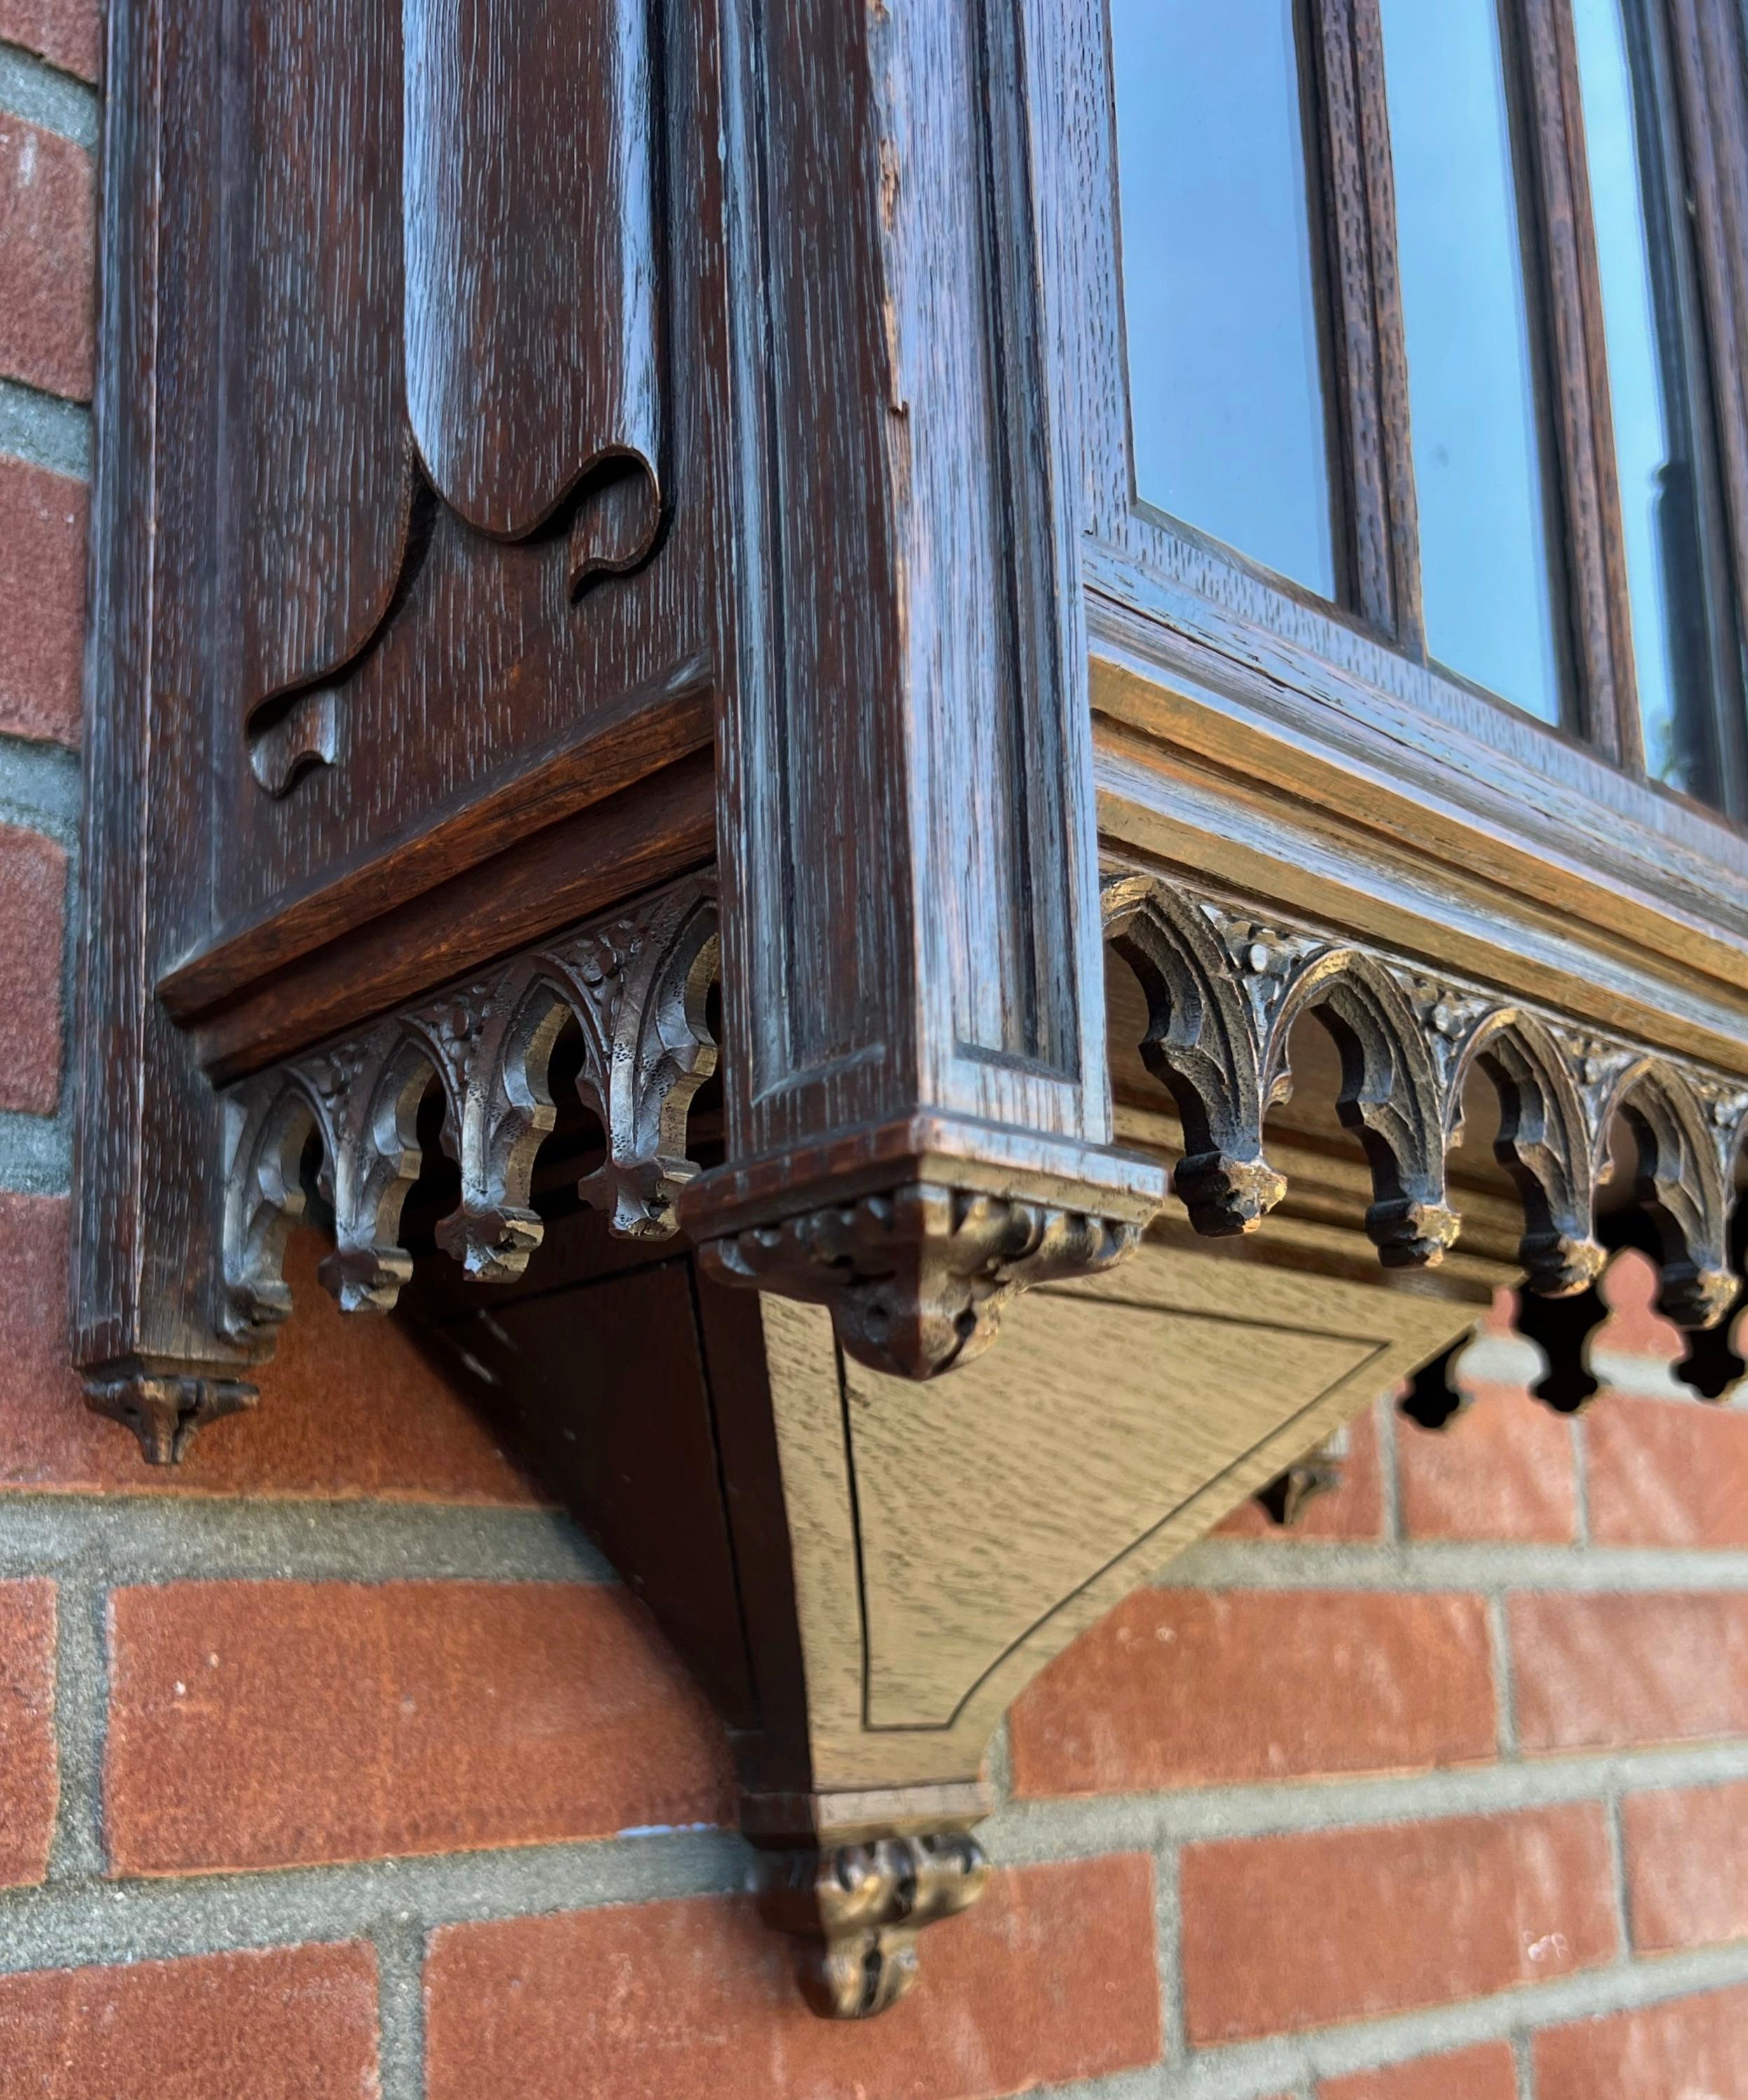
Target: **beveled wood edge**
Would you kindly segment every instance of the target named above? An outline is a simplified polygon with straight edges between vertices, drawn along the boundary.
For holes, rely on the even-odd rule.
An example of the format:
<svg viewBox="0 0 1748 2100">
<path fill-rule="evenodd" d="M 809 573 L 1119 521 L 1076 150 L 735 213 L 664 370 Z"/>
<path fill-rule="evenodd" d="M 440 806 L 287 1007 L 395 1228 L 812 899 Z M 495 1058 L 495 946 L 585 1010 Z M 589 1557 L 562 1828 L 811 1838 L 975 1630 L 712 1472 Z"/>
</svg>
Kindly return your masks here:
<svg viewBox="0 0 1748 2100">
<path fill-rule="evenodd" d="M 604 802 L 713 743 L 716 689 L 707 667 L 694 660 L 677 666 L 651 687 L 626 695 L 592 712 L 557 746 L 522 759 L 482 796 L 471 788 L 414 829 L 374 842 L 363 855 L 288 894 L 266 911 L 215 930 L 211 938 L 161 974 L 155 989 L 172 1017 L 185 1024 L 244 994 L 276 971 L 346 940 L 360 924 L 448 883 L 554 824 Z"/>
<path fill-rule="evenodd" d="M 1718 873 L 1725 907 L 1711 919 L 1645 880 L 1651 871 L 1628 858 L 1618 875 L 1578 856 L 1576 840 L 1532 813 L 1479 809 L 1453 792 L 1433 796 L 1381 739 L 1365 760 L 1190 679 L 1153 671 L 1108 644 L 1095 647 L 1092 670 L 1102 832 L 1110 840 L 1165 857 L 1195 879 L 1243 888 L 1266 906 L 1316 915 L 1354 933 L 1488 979 L 1506 994 L 1547 999 L 1583 1019 L 1748 1074 L 1748 920 L 1740 933 L 1728 924 L 1737 900 L 1748 913 L 1748 889 Z"/>
<path fill-rule="evenodd" d="M 192 1028 L 200 1062 L 216 1084 L 227 1083 L 370 1018 L 406 999 L 686 871 L 713 862 L 716 847 L 714 757 L 708 746 L 693 750 L 601 801 L 513 844 L 495 858 L 372 918 L 329 946 L 297 958 L 201 1017 Z"/>
<path fill-rule="evenodd" d="M 1748 941 L 1748 831 L 1689 797 L 1630 776 L 1572 735 L 1394 652 L 1378 637 L 1358 637 L 1417 682 L 1405 691 L 1248 620 L 1239 621 L 1192 589 L 1152 571 L 1121 549 L 1089 541 L 1084 569 L 1095 715 L 1125 712 L 1103 687 L 1114 669 L 1169 700 L 1199 707 L 1215 721 L 1243 721 L 1336 770 L 1413 789 L 1404 805 L 1408 818 L 1452 816 L 1473 830 L 1477 843 L 1507 841 L 1526 858 L 1641 889 L 1667 915 L 1710 933 Z M 1436 703 L 1446 686 L 1464 704 L 1447 710 Z"/>
</svg>

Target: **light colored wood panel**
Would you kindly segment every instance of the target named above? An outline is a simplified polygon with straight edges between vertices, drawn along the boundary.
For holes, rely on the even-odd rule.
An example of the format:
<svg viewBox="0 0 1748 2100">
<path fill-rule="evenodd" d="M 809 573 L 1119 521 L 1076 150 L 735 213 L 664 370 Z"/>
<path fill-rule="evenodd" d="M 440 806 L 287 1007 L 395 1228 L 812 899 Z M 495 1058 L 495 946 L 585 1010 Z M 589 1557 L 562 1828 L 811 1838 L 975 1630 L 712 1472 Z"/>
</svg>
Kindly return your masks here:
<svg viewBox="0 0 1748 2100">
<path fill-rule="evenodd" d="M 1148 1245 L 1129 1264 L 1086 1284 L 1036 1290 L 1008 1311 L 999 1347 L 976 1363 L 922 1386 L 841 1364 L 823 1314 L 767 1297 L 764 1321 L 810 1705 L 816 1785 L 825 1790 L 949 1782 L 975 1776 L 990 1731 L 1019 1689 L 1062 1648 L 1273 1476 L 1464 1331 L 1474 1305 L 1211 1252 Z"/>
<path fill-rule="evenodd" d="M 848 1368 L 848 1420 L 860 1507 L 867 1652 L 866 1717 L 871 1727 L 949 1727 L 986 1676 L 1085 1585 L 1283 1423 L 1376 1361 L 1389 1343 L 1372 1333 L 1343 1337 L 1234 1317 L 1037 1294 L 1010 1310 L 1000 1348 L 948 1379 L 923 1407 L 856 1365 Z M 1223 1366 L 1217 1404 L 1209 1373 Z"/>
</svg>

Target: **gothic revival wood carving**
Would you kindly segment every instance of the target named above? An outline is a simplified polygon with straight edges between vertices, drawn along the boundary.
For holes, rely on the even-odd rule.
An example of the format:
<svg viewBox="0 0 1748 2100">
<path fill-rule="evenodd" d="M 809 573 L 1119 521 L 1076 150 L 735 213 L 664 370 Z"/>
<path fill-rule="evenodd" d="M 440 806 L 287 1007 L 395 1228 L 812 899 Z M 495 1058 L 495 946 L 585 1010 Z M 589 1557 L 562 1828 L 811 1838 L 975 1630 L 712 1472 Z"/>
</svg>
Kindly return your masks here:
<svg viewBox="0 0 1748 2100">
<path fill-rule="evenodd" d="M 1494 1285 L 1522 1276 L 1555 1405 L 1583 1402 L 1605 1253 L 1646 1245 L 1702 1392 L 1733 1379 L 1743 1246 L 1728 1226 L 1748 1103 L 1748 848 L 1713 819 L 1457 686 L 1424 660 L 1376 39 L 1365 7 L 1319 10 L 1317 155 L 1341 206 L 1339 449 L 1352 454 L 1354 602 L 1333 617 L 1181 537 L 1134 504 L 1121 390 L 1104 15 L 1100 2 L 754 0 L 122 0 L 110 12 L 79 1068 L 73 1347 L 94 1402 L 172 1462 L 203 1424 L 243 1410 L 291 1302 L 284 1258 L 300 1220 L 328 1233 L 321 1277 L 346 1312 L 408 1321 L 596 1535 L 689 1660 L 730 1730 L 770 1917 L 796 1935 L 812 2002 L 839 2016 L 878 2011 L 914 1975 L 917 1932 L 975 1897 L 983 1749 L 1010 1700 L 1073 1635 L 1249 1495 L 1288 1517 L 1328 1469 L 1315 1453 L 1359 1407 L 1409 1376 L 1423 1418 L 1450 1413 L 1453 1354 Z M 1119 1143 L 1105 1002 L 1107 942 L 1145 994 L 1146 1141 Z M 1351 1156 L 1281 1141 L 1305 1024 L 1326 1032 Z M 1523 1213 L 1515 1253 L 1462 1164 L 1464 1101 L 1480 1082 L 1500 1104 L 1495 1154 Z M 1694 190 L 1712 285 L 1733 214 L 1715 167 Z M 1363 1157 L 1363 1229 L 1310 1211 Z M 1718 32 L 1725 0 L 1680 0 Z"/>
<path fill-rule="evenodd" d="M 225 209 L 230 279 L 221 422 L 236 441 L 227 514 L 238 555 L 231 585 L 243 620 L 237 670 L 254 774 L 276 796 L 338 753 L 335 697 L 416 578 L 439 501 L 477 532 L 507 541 L 529 538 L 570 504 L 566 579 L 574 595 L 596 577 L 633 567 L 649 553 L 661 519 L 655 85 L 646 0 L 566 7 L 551 0 L 368 0 L 357 20 L 303 1 L 227 0 L 223 33 L 237 135 L 226 147 L 241 177 Z"/>
<path fill-rule="evenodd" d="M 236 558 L 230 594 L 241 629 L 237 670 L 244 721 L 341 675 L 381 627 L 406 558 L 416 472 L 406 423 L 401 221 L 401 11 L 398 0 L 370 0 L 346 13 L 314 0 L 227 0 L 221 30 L 237 179 L 225 201 L 223 238 L 228 274 L 219 419 L 235 435 L 221 497 Z M 257 765 L 275 792 L 290 785 L 290 765 L 269 752 Z"/>
<path fill-rule="evenodd" d="M 1139 1242 L 1146 1212 L 1114 1219 L 937 1184 L 922 1183 L 747 1230 L 707 1244 L 703 1260 L 716 1278 L 821 1303 L 831 1308 L 839 1342 L 849 1355 L 874 1368 L 912 1378 L 931 1377 L 977 1356 L 995 1339 L 1001 1309 L 1022 1289 L 1055 1278 L 1098 1273 L 1130 1255 Z"/>
<path fill-rule="evenodd" d="M 1660 1310 L 1689 1330 L 1715 1328 L 1739 1293 L 1729 1243 L 1731 1197 L 1748 1114 L 1748 1088 L 1460 983 L 1308 927 L 1274 925 L 1149 872 L 1116 871 L 1104 886 L 1109 942 L 1141 981 L 1150 1015 L 1141 1054 L 1178 1107 L 1187 1146 L 1173 1178 L 1194 1230 L 1214 1240 L 1256 1232 L 1288 1190 L 1265 1153 L 1266 1114 L 1292 1090 L 1292 1030 L 1313 1016 L 1340 1051 L 1339 1114 L 1361 1142 L 1372 1182 L 1365 1228 L 1384 1268 L 1435 1268 L 1461 1231 L 1445 1177 L 1471 1077 L 1485 1077 L 1502 1108 L 1495 1149 L 1523 1202 L 1524 1332 L 1550 1353 L 1541 1396 L 1570 1409 L 1596 1390 L 1582 1348 L 1605 1313 L 1594 1284 L 1608 1255 L 1596 1215 L 1618 1118 L 1634 1140 L 1630 1210 L 1610 1211 L 1609 1244 L 1643 1243 L 1661 1263 Z M 420 1171 L 419 1106 L 434 1083 L 443 1096 L 443 1145 L 460 1169 L 460 1202 L 436 1227 L 436 1242 L 476 1282 L 519 1277 L 543 1230 L 529 1196 L 536 1153 L 555 1122 L 546 1069 L 561 1028 L 575 1019 L 586 1045 L 580 1086 L 602 1120 L 607 1156 L 579 1191 L 625 1238 L 671 1236 L 698 1171 L 686 1154 L 686 1106 L 716 1061 L 704 1012 L 720 966 L 714 882 L 699 877 L 569 933 L 227 1090 L 218 1330 L 253 1356 L 290 1309 L 281 1269 L 286 1237 L 305 1211 L 300 1164 L 314 1138 L 336 1244 L 322 1273 L 345 1311 L 392 1311 L 412 1268 L 399 1235 L 401 1207 Z M 972 1361 L 994 1339 L 1001 1312 L 1025 1288 L 1104 1273 L 1134 1252 L 1155 1207 L 1135 1199 L 1125 1216 L 953 1185 L 943 1174 L 703 1242 L 699 1259 L 715 1279 L 828 1307 L 845 1354 L 877 1371 L 915 1379 Z M 245 1402 L 240 1386 L 153 1377 L 105 1383 L 99 1404 L 139 1426 L 154 1458 L 174 1458 L 200 1419 Z M 1438 1415 L 1442 1372 L 1434 1366 L 1416 1405 L 1422 1419 Z"/>
<path fill-rule="evenodd" d="M 924 1926 L 968 1908 L 982 1893 L 988 1868 L 981 1847 L 967 1833 L 948 1833 L 896 1838 L 821 1851 L 801 1849 L 783 1856 L 762 1883 L 759 1905 L 766 1921 L 798 1940 L 800 1983 L 810 2005 L 826 2017 L 861 2019 L 884 2010 L 911 1988 L 918 1974 L 917 1936 Z"/>
<path fill-rule="evenodd" d="M 1343 1074 L 1336 1111 L 1364 1146 L 1374 1188 L 1365 1225 L 1385 1267 L 1436 1266 L 1462 1223 L 1447 1200 L 1445 1159 L 1461 1127 L 1466 1086 L 1477 1073 L 1492 1084 L 1502 1108 L 1496 1150 L 1523 1201 L 1525 1229 L 1518 1252 L 1530 1294 L 1567 1299 L 1589 1291 L 1608 1256 L 1597 1232 L 1597 1193 L 1614 1170 L 1610 1148 L 1618 1117 L 1633 1138 L 1632 1201 L 1652 1229 L 1662 1276 L 1658 1309 L 1681 1327 L 1714 1327 L 1737 1295 L 1727 1238 L 1738 1160 L 1748 1123 L 1748 1085 L 1574 1025 L 1562 1017 L 1417 968 L 1327 932 L 1269 924 L 1151 874 L 1118 872 L 1107 878 L 1104 896 L 1111 942 L 1141 979 L 1151 1016 L 1142 1055 L 1177 1102 L 1188 1148 L 1175 1177 L 1197 1230 L 1216 1236 L 1253 1231 L 1287 1189 L 1265 1157 L 1264 1120 L 1291 1088 L 1290 1036 L 1301 1017 L 1313 1014 L 1336 1043 Z"/>
<path fill-rule="evenodd" d="M 407 410 L 420 456 L 438 493 L 468 523 L 496 536 L 520 539 L 544 524 L 586 475 L 614 461 L 634 488 L 605 505 L 586 505 L 570 529 L 569 581 L 577 589 L 595 571 L 627 566 L 647 550 L 658 519 L 654 96 L 647 0 L 602 0 L 586 7 L 522 0 L 407 0 L 405 31 Z"/>
<path fill-rule="evenodd" d="M 543 1232 L 529 1195 L 536 1152 L 557 1119 L 548 1067 L 561 1029 L 574 1020 L 584 1044 L 579 1089 L 601 1118 L 607 1155 L 577 1190 L 624 1238 L 670 1236 L 677 1191 L 693 1171 L 684 1139 L 687 1105 L 715 1065 L 704 1007 L 716 970 L 717 924 L 713 883 L 700 878 L 659 894 L 628 914 L 612 915 L 438 994 L 429 1001 L 236 1086 L 226 1096 L 219 1330 L 257 1359 L 293 1308 L 282 1271 L 286 1241 L 307 1206 L 301 1167 L 312 1139 L 320 1149 L 319 1189 L 332 1214 L 334 1249 L 322 1264 L 321 1278 L 346 1312 L 393 1311 L 412 1263 L 399 1241 L 402 1207 L 420 1172 L 419 1105 L 434 1084 L 443 1098 L 443 1145 L 460 1169 L 460 1202 L 437 1227 L 437 1242 L 474 1281 L 506 1282 L 521 1275 Z M 111 1381 L 94 1390 L 93 1404 L 129 1423 L 155 1463 L 174 1462 L 201 1421 L 249 1403 L 247 1386 L 160 1379 Z"/>
</svg>

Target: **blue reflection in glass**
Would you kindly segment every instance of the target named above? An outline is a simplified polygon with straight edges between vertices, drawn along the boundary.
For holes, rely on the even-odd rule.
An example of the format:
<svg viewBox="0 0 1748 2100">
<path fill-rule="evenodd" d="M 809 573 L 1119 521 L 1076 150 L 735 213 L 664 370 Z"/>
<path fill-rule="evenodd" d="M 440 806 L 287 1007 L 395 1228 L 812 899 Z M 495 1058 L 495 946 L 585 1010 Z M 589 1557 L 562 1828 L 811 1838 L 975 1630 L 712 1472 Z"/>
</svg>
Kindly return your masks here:
<svg viewBox="0 0 1748 2100">
<path fill-rule="evenodd" d="M 1138 495 L 1328 598 L 1336 588 L 1319 306 L 1293 0 L 1111 0 L 1121 183 L 1123 257 L 1135 473 Z"/>
<path fill-rule="evenodd" d="M 1587 159 L 1602 296 L 1614 435 L 1627 567 L 1637 686 L 1649 773 L 1675 786 L 1695 789 L 1693 736 L 1684 733 L 1675 651 L 1675 622 L 1699 584 L 1696 564 L 1684 576 L 1671 576 L 1670 558 L 1683 538 L 1691 540 L 1693 483 L 1672 425 L 1660 342 L 1651 233 L 1651 202 L 1645 183 L 1640 141 L 1655 137 L 1651 126 L 1641 133 L 1621 0 L 1574 0 L 1574 14 Z"/>
<path fill-rule="evenodd" d="M 1563 711 L 1535 382 L 1495 0 L 1382 0 L 1385 71 L 1391 130 L 1428 650 L 1438 660 L 1546 721 L 1558 721 Z"/>
</svg>

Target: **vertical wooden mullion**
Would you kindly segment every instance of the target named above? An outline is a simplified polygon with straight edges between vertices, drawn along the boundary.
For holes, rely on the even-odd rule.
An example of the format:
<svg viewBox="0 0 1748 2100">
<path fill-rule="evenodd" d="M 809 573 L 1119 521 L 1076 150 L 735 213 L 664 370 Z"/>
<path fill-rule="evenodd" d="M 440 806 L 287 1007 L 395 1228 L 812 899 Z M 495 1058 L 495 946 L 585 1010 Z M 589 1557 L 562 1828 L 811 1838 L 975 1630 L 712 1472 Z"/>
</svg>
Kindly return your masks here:
<svg viewBox="0 0 1748 2100">
<path fill-rule="evenodd" d="M 1547 364 L 1565 562 L 1578 733 L 1609 759 L 1636 773 L 1645 763 L 1633 665 L 1626 560 L 1612 430 L 1600 287 L 1588 183 L 1570 0 L 1513 0 L 1521 33 L 1524 125 L 1536 239 L 1530 250 L 1530 267 L 1537 271 L 1546 324 Z"/>
<path fill-rule="evenodd" d="M 1743 354 L 1748 342 L 1748 80 L 1741 29 L 1730 0 L 1670 0 L 1669 20 L 1685 168 L 1691 188 L 1693 223 L 1725 509 L 1728 523 L 1737 633 L 1748 636 L 1748 373 Z M 1748 801 L 1748 737 L 1737 707 L 1725 707 L 1717 724 L 1722 792 L 1727 810 L 1740 818 Z"/>
<path fill-rule="evenodd" d="M 1314 0 L 1312 10 L 1329 268 L 1332 384 L 1343 456 L 1350 594 L 1361 617 L 1411 655 L 1424 655 L 1417 515 L 1410 440 L 1406 353 L 1397 262 L 1394 188 L 1377 0 Z"/>
</svg>

